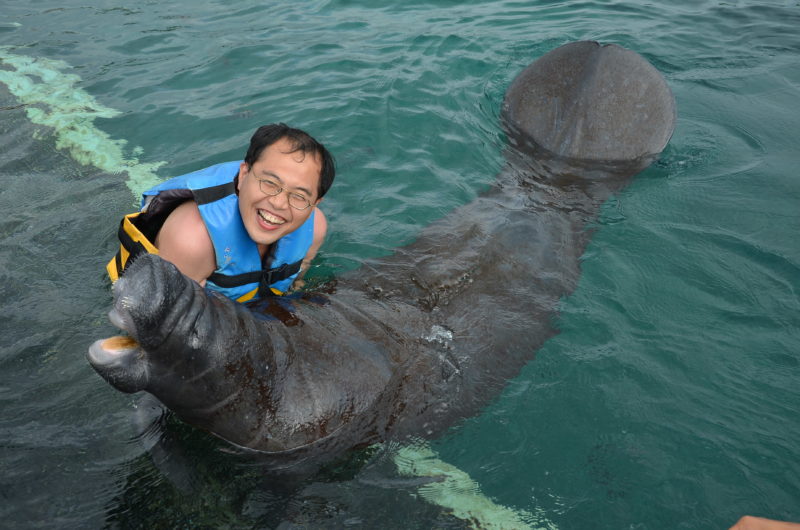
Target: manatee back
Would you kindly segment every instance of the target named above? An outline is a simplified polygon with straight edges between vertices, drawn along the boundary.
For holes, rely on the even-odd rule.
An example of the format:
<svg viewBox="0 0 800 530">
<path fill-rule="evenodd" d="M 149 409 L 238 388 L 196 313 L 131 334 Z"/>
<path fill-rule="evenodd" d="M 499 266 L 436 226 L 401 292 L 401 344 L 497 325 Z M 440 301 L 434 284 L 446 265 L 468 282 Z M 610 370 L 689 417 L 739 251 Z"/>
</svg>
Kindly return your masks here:
<svg viewBox="0 0 800 530">
<path fill-rule="evenodd" d="M 548 154 L 585 164 L 628 164 L 639 161 L 639 170 L 649 165 L 668 143 L 674 129 L 676 117 L 675 100 L 664 78 L 651 64 L 637 53 L 614 44 L 602 45 L 592 41 L 580 41 L 564 45 L 546 54 L 522 71 L 507 90 L 503 108 L 504 124 L 515 141 L 538 150 L 544 149 Z"/>
</svg>

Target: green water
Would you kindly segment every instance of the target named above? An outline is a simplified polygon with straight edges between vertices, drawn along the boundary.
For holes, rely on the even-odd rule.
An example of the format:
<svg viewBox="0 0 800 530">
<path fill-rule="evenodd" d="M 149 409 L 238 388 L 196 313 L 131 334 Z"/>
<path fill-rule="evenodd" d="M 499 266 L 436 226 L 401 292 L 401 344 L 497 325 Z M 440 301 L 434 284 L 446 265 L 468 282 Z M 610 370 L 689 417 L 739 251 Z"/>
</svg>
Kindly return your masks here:
<svg viewBox="0 0 800 530">
<path fill-rule="evenodd" d="M 410 241 L 423 226 L 478 195 L 501 168 L 504 138 L 497 121 L 504 91 L 519 70 L 557 45 L 584 38 L 616 43 L 641 53 L 665 75 L 677 99 L 678 127 L 661 160 L 608 203 L 584 260 L 578 290 L 564 301 L 556 335 L 495 402 L 432 444 L 441 457 L 476 480 L 484 494 L 506 507 L 543 515 L 558 528 L 726 528 L 745 513 L 800 521 L 800 186 L 797 170 L 800 131 L 800 2 L 746 2 L 411 2 L 380 5 L 370 2 L 195 2 L 90 5 L 49 1 L 0 3 L 0 43 L 6 54 L 47 61 L 54 70 L 77 77 L 48 96 L 61 102 L 80 89 L 111 114 L 96 115 L 86 99 L 69 111 L 72 121 L 39 124 L 29 109 L 54 110 L 40 101 L 27 105 L 0 81 L 0 381 L 0 520 L 10 527 L 184 527 L 203 526 L 415 528 L 460 528 L 465 524 L 399 478 L 384 456 L 366 454 L 291 488 L 260 474 L 188 428 L 172 425 L 189 466 L 172 454 L 164 462 L 145 451 L 130 420 L 135 400 L 113 390 L 92 371 L 83 356 L 91 341 L 114 332 L 105 317 L 111 299 L 101 270 L 113 249 L 117 222 L 132 206 L 131 177 L 112 168 L 149 163 L 160 178 L 241 157 L 251 132 L 260 124 L 281 120 L 309 130 L 338 158 L 338 179 L 323 203 L 332 231 L 311 274 L 322 280 Z M 78 124 L 103 132 L 119 152 L 96 166 L 78 163 L 61 138 Z"/>
</svg>

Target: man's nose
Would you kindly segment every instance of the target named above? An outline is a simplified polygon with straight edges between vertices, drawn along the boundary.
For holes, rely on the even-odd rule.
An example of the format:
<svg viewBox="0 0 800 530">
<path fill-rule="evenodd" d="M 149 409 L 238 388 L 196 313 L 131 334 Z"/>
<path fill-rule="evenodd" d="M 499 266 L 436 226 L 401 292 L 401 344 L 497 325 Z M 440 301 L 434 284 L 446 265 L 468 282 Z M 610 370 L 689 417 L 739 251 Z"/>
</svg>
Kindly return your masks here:
<svg viewBox="0 0 800 530">
<path fill-rule="evenodd" d="M 286 209 L 289 207 L 288 200 L 289 196 L 287 190 L 282 190 L 277 194 L 269 197 L 271 203 L 274 207 L 282 209 Z"/>
</svg>

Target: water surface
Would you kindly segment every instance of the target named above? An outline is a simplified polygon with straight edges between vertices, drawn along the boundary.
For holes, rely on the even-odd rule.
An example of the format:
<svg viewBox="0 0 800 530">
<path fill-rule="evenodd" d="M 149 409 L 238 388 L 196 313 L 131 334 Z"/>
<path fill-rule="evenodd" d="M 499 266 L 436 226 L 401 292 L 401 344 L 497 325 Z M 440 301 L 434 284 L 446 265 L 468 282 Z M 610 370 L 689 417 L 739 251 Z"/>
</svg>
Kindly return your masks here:
<svg viewBox="0 0 800 530">
<path fill-rule="evenodd" d="M 543 515 L 560 528 L 725 528 L 745 513 L 800 521 L 800 271 L 798 162 L 800 77 L 800 5 L 795 1 L 747 2 L 482 2 L 420 1 L 381 5 L 355 1 L 275 2 L 268 7 L 253 1 L 104 3 L 44 2 L 3 2 L 0 41 L 4 56 L 26 57 L 66 77 L 28 106 L 0 79 L 0 345 L 0 517 L 12 527 L 276 526 L 282 522 L 313 527 L 459 528 L 465 523 L 420 497 L 415 484 L 401 481 L 384 453 L 359 455 L 300 484 L 283 484 L 223 451 L 225 446 L 175 422 L 168 424 L 178 449 L 162 458 L 146 451 L 131 419 L 137 398 L 118 393 L 95 375 L 83 357 L 91 341 L 114 332 L 105 315 L 111 301 L 102 267 L 114 250 L 116 225 L 144 183 L 242 156 L 251 132 L 264 122 L 283 121 L 307 129 L 330 148 L 338 160 L 338 180 L 322 205 L 333 227 L 311 275 L 321 281 L 410 241 L 421 228 L 481 193 L 502 167 L 503 134 L 497 121 L 504 91 L 515 75 L 532 60 L 567 41 L 589 39 L 619 44 L 641 53 L 663 72 L 677 98 L 678 128 L 661 160 L 605 205 L 575 293 L 563 301 L 558 336 L 546 343 L 501 397 L 433 443 L 441 458 L 471 475 L 486 495 L 502 505 Z M 88 164 L 77 161 L 69 145 L 84 145 Z M 80 91 L 92 98 L 53 110 Z M 47 84 L 42 75 L 31 75 L 33 88 Z M 49 112 L 43 125 L 31 108 Z"/>
</svg>

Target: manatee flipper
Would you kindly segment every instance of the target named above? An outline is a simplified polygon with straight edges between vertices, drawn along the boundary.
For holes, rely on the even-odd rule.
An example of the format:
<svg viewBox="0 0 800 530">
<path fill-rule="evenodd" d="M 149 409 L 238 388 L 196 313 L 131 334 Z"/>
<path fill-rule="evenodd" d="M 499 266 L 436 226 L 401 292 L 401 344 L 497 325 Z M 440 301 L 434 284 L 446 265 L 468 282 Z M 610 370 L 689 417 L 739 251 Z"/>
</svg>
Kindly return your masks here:
<svg viewBox="0 0 800 530">
<path fill-rule="evenodd" d="M 186 496 L 196 493 L 202 482 L 198 476 L 194 466 L 181 447 L 180 441 L 176 439 L 176 435 L 165 429 L 165 422 L 167 410 L 152 394 L 145 393 L 137 403 L 135 411 L 131 418 L 134 427 L 137 433 L 136 437 L 142 444 L 156 467 L 169 482 Z"/>
<path fill-rule="evenodd" d="M 539 157 L 545 154 L 560 160 L 567 160 L 583 167 L 611 166 L 632 175 L 648 166 L 666 146 L 674 130 L 676 118 L 676 105 L 672 93 L 661 74 L 645 59 L 637 53 L 613 44 L 601 45 L 591 40 L 566 44 L 549 52 L 524 69 L 515 79 L 507 91 L 503 107 L 503 122 L 513 140 L 525 151 Z"/>
</svg>

